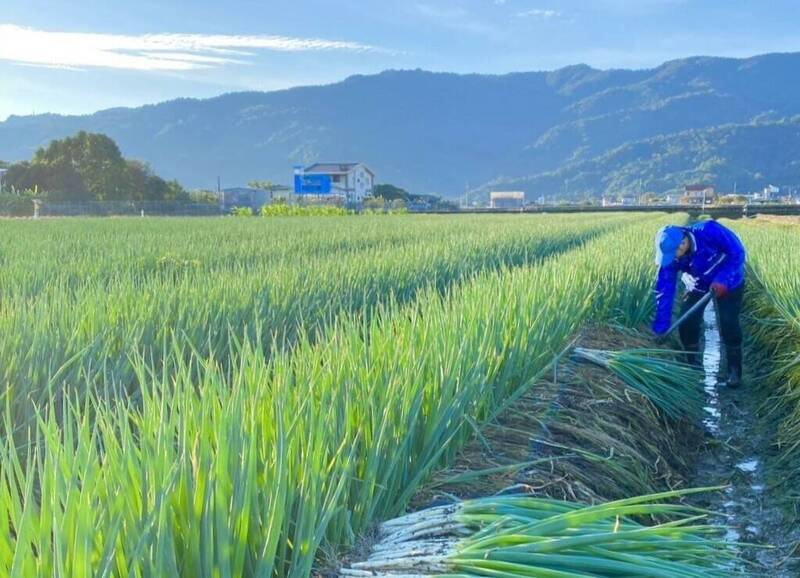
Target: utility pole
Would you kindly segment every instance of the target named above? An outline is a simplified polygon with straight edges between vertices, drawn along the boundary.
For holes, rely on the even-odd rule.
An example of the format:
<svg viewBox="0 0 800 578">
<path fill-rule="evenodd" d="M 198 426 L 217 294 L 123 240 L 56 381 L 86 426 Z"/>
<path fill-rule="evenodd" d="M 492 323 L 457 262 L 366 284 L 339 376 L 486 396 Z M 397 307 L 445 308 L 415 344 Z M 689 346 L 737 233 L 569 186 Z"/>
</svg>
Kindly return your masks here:
<svg viewBox="0 0 800 578">
<path fill-rule="evenodd" d="M 706 199 L 706 190 L 704 187 L 703 191 L 702 202 L 701 216 L 705 215 Z"/>
</svg>

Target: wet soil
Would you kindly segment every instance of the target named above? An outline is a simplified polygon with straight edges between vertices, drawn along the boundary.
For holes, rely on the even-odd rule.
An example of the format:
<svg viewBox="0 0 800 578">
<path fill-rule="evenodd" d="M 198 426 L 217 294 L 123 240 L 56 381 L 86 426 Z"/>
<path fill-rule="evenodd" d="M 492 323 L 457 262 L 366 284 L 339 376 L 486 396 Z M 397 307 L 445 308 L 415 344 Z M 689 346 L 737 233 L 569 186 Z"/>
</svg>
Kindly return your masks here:
<svg viewBox="0 0 800 578">
<path fill-rule="evenodd" d="M 705 495 L 697 501 L 698 505 L 719 513 L 711 522 L 728 525 L 727 540 L 738 545 L 745 564 L 736 570 L 748 572 L 752 575 L 779 578 L 800 576 L 800 560 L 796 551 L 800 541 L 800 528 L 790 521 L 775 480 L 776 472 L 767 468 L 771 455 L 773 431 L 769 431 L 770 420 L 763 418 L 768 409 L 758 389 L 747 384 L 755 378 L 746 372 L 744 383 L 739 389 L 728 389 L 725 384 L 716 314 L 712 304 L 705 310 L 704 386 L 707 397 L 706 415 L 703 424 L 706 431 L 706 449 L 699 455 L 690 484 L 697 486 L 727 486 L 724 490 Z"/>
</svg>

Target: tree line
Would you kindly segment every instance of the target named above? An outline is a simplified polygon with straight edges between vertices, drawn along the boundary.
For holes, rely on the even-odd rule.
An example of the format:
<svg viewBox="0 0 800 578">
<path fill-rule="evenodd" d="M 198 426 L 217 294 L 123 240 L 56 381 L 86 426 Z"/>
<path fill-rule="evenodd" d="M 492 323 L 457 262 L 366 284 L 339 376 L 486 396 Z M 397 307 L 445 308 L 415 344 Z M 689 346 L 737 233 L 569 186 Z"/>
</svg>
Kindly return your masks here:
<svg viewBox="0 0 800 578">
<path fill-rule="evenodd" d="M 176 180 L 168 181 L 156 175 L 145 162 L 124 158 L 114 140 L 104 134 L 81 131 L 73 136 L 50 142 L 48 146 L 38 149 L 31 160 L 14 163 L 0 162 L 0 169 L 6 169 L 2 181 L 2 196 L 6 205 L 14 206 L 13 210 L 6 207 L 5 213 L 28 213 L 31 197 L 56 202 L 71 201 L 186 201 L 206 203 L 218 203 L 218 194 L 208 191 L 187 192 Z M 397 210 L 411 206 L 422 206 L 434 209 L 452 209 L 456 205 L 438 196 L 414 194 L 390 184 L 381 184 L 374 187 L 373 197 L 365 203 L 366 208 L 385 208 L 389 206 Z M 251 181 L 250 186 L 278 193 L 290 191 L 289 187 L 277 185 L 269 181 Z M 16 206 L 20 200 L 28 200 L 22 210 Z"/>
<path fill-rule="evenodd" d="M 74 136 L 52 141 L 47 147 L 38 149 L 30 161 L 6 164 L 7 170 L 3 179 L 3 190 L 55 201 L 168 201 L 189 200 L 189 195 L 176 180 L 168 181 L 156 175 L 148 165 L 140 161 L 124 158 L 114 140 L 105 135 L 81 131 Z"/>
</svg>

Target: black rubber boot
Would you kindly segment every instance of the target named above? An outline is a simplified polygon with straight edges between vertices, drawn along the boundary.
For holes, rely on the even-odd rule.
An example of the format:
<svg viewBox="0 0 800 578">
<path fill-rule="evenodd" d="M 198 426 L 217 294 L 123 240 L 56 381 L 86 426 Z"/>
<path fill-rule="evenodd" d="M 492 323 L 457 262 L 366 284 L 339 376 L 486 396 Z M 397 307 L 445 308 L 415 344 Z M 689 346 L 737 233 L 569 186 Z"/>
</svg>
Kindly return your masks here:
<svg viewBox="0 0 800 578">
<path fill-rule="evenodd" d="M 727 382 L 727 386 L 730 388 L 736 388 L 741 385 L 742 371 L 742 352 L 741 347 L 727 347 L 726 351 L 728 371 Z"/>
</svg>

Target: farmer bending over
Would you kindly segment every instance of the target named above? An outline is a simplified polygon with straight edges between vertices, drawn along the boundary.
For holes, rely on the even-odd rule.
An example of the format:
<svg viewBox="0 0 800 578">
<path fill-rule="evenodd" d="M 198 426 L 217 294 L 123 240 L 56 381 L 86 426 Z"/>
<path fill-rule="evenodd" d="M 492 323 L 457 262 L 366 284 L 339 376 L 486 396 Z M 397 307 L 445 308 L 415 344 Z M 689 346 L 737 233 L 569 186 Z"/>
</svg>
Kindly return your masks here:
<svg viewBox="0 0 800 578">
<path fill-rule="evenodd" d="M 655 288 L 656 313 L 652 328 L 656 335 L 663 336 L 670 327 L 678 273 L 683 271 L 682 280 L 686 288 L 682 300 L 681 315 L 687 311 L 710 290 L 716 299 L 721 336 L 725 346 L 728 370 L 727 385 L 732 388 L 740 386 L 742 371 L 742 334 L 739 320 L 744 290 L 746 252 L 741 241 L 736 234 L 716 221 L 710 220 L 687 227 L 665 226 L 656 235 L 656 264 L 660 267 Z M 691 363 L 700 364 L 699 348 L 703 314 L 702 307 L 683 322 L 679 329 L 681 342 Z"/>
</svg>

